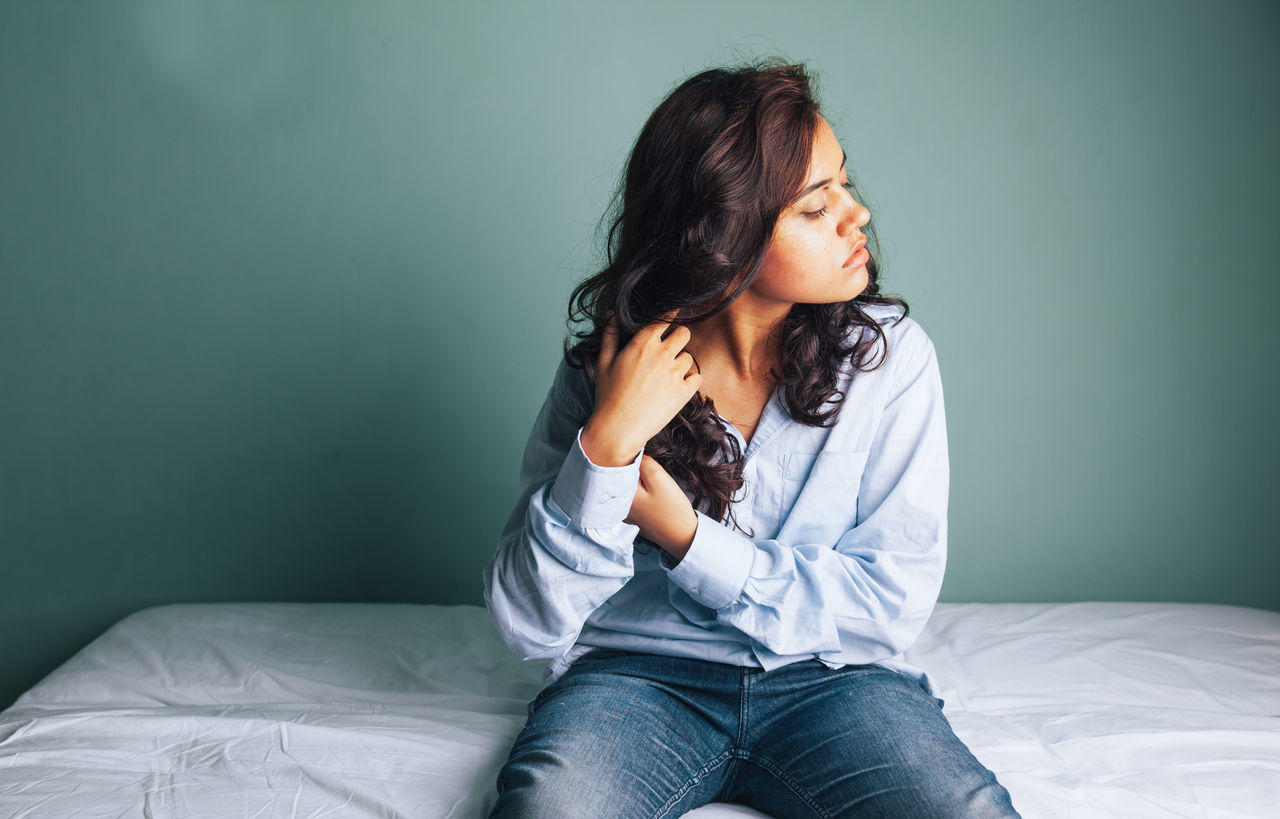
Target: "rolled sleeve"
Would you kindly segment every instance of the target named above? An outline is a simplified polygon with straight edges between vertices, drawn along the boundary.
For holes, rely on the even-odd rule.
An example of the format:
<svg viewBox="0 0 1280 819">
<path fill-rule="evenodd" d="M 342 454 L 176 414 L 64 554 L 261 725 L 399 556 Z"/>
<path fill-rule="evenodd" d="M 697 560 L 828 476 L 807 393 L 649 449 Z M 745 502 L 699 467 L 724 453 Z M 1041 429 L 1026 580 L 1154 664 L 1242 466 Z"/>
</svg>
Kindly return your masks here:
<svg viewBox="0 0 1280 819">
<path fill-rule="evenodd" d="M 551 498 L 570 520 L 585 528 L 609 528 L 621 523 L 630 511 L 639 480 L 641 453 L 629 464 L 618 467 L 605 467 L 594 464 L 589 460 L 581 446 L 579 431 L 550 491 Z"/>
<path fill-rule="evenodd" d="M 698 526 L 689 549 L 679 563 L 669 571 L 670 579 L 703 605 L 713 609 L 721 609 L 738 599 L 746 583 L 754 561 L 755 546 L 752 541 L 698 511 Z"/>
</svg>

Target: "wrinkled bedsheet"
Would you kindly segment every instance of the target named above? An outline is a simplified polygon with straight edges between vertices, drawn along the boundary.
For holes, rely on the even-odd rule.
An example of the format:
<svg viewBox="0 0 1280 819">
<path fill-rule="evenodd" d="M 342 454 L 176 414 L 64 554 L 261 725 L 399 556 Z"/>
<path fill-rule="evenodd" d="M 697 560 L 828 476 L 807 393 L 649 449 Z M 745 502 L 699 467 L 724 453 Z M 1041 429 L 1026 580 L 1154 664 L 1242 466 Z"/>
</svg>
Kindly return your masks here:
<svg viewBox="0 0 1280 819">
<path fill-rule="evenodd" d="M 519 663 L 500 642 L 484 611 L 478 607 L 359 604 L 212 604 L 164 606 L 141 611 L 121 621 L 0 714 L 0 817 L 380 817 L 481 817 L 493 801 L 495 776 L 540 684 L 542 665 Z M 1081 603 L 1077 604 L 941 604 L 907 661 L 927 671 L 957 732 L 1008 789 L 1025 817 L 1276 817 L 1280 806 L 1280 612 L 1197 604 Z M 761 816 L 742 807 L 717 805 L 692 812 L 694 819 Z"/>
</svg>

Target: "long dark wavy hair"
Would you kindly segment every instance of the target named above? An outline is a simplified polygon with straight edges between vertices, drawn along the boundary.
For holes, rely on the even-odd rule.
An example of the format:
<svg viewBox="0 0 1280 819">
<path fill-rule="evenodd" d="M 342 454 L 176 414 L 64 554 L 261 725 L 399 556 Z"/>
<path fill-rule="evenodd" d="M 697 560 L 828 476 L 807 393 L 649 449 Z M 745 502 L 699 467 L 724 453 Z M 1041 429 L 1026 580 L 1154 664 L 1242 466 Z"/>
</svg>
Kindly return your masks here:
<svg viewBox="0 0 1280 819">
<path fill-rule="evenodd" d="M 675 310 L 677 323 L 692 324 L 719 313 L 748 288 L 760 269 L 779 214 L 799 196 L 805 181 L 821 113 L 804 66 L 770 61 L 739 68 L 704 70 L 680 84 L 652 113 L 639 135 L 628 160 L 620 198 L 615 196 L 606 248 L 607 266 L 575 287 L 570 299 L 569 324 L 582 326 L 565 340 L 565 358 L 571 366 L 585 370 L 592 382 L 603 332 L 611 313 L 617 316 L 620 344 L 625 344 L 638 330 Z M 869 285 L 857 298 L 836 304 L 795 304 L 781 327 L 781 361 L 769 374 L 782 391 L 790 418 L 810 426 L 832 425 L 845 395 L 837 388 L 840 371 L 850 361 L 858 372 L 873 370 L 882 365 L 888 348 L 881 326 L 861 309 L 866 304 L 893 304 L 908 309 L 901 299 L 880 295 L 875 258 L 879 251 L 870 223 L 863 228 L 873 260 L 867 264 Z M 717 520 L 734 523 L 732 505 L 743 484 L 742 451 L 711 402 L 699 392 L 645 447 L 690 496 L 694 507 Z"/>
</svg>

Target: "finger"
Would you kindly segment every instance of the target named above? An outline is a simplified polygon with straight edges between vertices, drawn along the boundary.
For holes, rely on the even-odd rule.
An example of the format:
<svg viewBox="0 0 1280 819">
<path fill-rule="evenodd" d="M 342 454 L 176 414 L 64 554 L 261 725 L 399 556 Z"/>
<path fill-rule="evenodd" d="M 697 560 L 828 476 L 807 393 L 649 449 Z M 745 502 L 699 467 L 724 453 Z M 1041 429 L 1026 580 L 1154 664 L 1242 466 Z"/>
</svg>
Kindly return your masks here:
<svg viewBox="0 0 1280 819">
<path fill-rule="evenodd" d="M 669 346 L 677 354 L 685 348 L 692 336 L 691 330 L 686 325 L 676 325 L 668 333 L 663 341 L 664 344 Z"/>
<path fill-rule="evenodd" d="M 636 502 L 643 503 L 651 489 L 652 482 L 651 475 L 652 467 L 646 464 L 645 459 L 649 456 L 643 456 L 641 461 L 635 498 L 633 500 L 633 508 Z"/>
<path fill-rule="evenodd" d="M 646 497 L 654 491 L 660 484 L 662 477 L 666 476 L 666 471 L 656 459 L 646 455 L 642 457 L 640 468 L 640 478 L 638 491 L 643 492 Z"/>
<path fill-rule="evenodd" d="M 616 315 L 611 312 L 601 337 L 601 344 L 597 360 L 597 370 L 607 368 L 617 354 L 618 344 L 618 331 Z"/>
<path fill-rule="evenodd" d="M 652 459 L 649 464 L 642 464 L 642 481 L 647 495 L 664 495 L 671 491 L 681 491 L 678 484 L 661 463 Z"/>
<path fill-rule="evenodd" d="M 679 311 L 674 309 L 662 314 L 655 320 L 643 327 L 637 332 L 636 336 L 646 342 L 651 340 L 660 341 L 664 339 Z"/>
<path fill-rule="evenodd" d="M 679 309 L 672 309 L 662 314 L 655 325 L 659 327 L 658 338 L 664 341 L 670 338 L 680 327 L 674 324 L 679 314 Z"/>
<path fill-rule="evenodd" d="M 700 373 L 700 367 L 695 357 L 686 350 L 682 350 L 676 357 L 676 361 L 681 364 L 685 365 L 684 377 L 686 378 L 690 375 Z M 688 360 L 683 359 L 687 356 Z"/>
<path fill-rule="evenodd" d="M 644 345 L 648 345 L 654 343 L 660 343 L 671 324 L 660 320 L 644 326 L 637 332 L 633 339 Z"/>
</svg>

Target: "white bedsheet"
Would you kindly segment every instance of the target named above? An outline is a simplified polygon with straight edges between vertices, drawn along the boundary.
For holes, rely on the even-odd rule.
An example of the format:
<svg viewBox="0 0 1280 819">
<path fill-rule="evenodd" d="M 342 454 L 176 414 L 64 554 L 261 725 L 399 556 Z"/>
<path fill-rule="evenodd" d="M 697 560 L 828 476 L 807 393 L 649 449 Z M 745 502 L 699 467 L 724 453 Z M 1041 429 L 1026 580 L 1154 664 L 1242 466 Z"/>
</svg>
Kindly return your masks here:
<svg viewBox="0 0 1280 819">
<path fill-rule="evenodd" d="M 168 606 L 142 611 L 122 621 L 0 714 L 0 817 L 482 817 L 494 797 L 493 781 L 539 684 L 541 665 L 519 663 L 506 651 L 480 608 L 362 604 L 222 604 Z M 1081 604 L 942 604 L 907 660 L 929 672 L 957 732 L 1002 781 L 1025 817 L 1280 817 L 1280 613 L 1213 605 L 1089 603 Z M 760 815 L 737 807 L 711 806 L 689 814 L 697 819 Z"/>
</svg>

